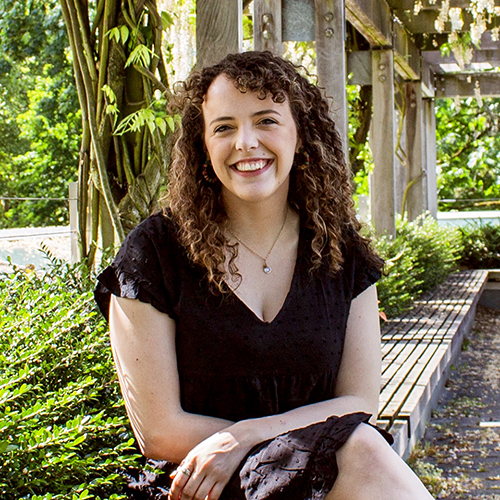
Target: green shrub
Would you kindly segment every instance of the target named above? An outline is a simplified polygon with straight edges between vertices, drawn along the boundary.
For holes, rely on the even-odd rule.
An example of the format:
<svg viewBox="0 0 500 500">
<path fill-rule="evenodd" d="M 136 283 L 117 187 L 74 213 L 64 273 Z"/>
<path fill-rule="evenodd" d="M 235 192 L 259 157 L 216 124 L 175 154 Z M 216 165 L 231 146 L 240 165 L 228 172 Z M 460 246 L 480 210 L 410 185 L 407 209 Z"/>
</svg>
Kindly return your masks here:
<svg viewBox="0 0 500 500">
<path fill-rule="evenodd" d="M 117 470 L 132 466 L 137 460 L 132 433 L 123 407 L 108 341 L 107 326 L 94 304 L 92 292 L 93 282 L 84 270 L 53 260 L 51 270 L 42 275 L 33 271 L 16 269 L 11 274 L 0 276 L 0 327 L 2 332 L 0 343 L 0 499 L 5 500 L 19 499 L 46 500 L 53 499 L 122 498 L 122 479 Z"/>
<path fill-rule="evenodd" d="M 441 226 L 430 216 L 423 216 L 412 222 L 401 219 L 397 221 L 397 238 L 380 237 L 374 240 L 375 248 L 386 261 L 385 274 L 378 283 L 377 287 L 382 310 L 389 317 L 394 317 L 410 307 L 412 302 L 422 293 L 443 282 L 450 273 L 457 268 L 457 263 L 462 251 L 460 234 L 457 230 Z"/>
<path fill-rule="evenodd" d="M 467 225 L 459 228 L 461 234 L 462 242 L 464 248 L 460 263 L 461 266 L 473 269 L 487 269 L 500 268 L 500 223 L 471 223 Z"/>
</svg>

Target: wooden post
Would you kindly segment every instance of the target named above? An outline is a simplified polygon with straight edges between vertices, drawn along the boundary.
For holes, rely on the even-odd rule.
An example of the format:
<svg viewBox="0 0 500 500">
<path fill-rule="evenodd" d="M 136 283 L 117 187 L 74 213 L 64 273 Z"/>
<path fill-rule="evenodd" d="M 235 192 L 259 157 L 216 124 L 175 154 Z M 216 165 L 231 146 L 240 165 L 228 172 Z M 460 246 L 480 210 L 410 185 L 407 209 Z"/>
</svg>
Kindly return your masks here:
<svg viewBox="0 0 500 500">
<path fill-rule="evenodd" d="M 316 42 L 316 50 L 318 81 L 319 85 L 325 89 L 327 96 L 333 98 L 332 115 L 343 141 L 345 155 L 348 159 L 347 149 L 348 143 L 348 121 L 346 83 L 347 78 L 346 71 L 346 59 L 345 42 L 346 32 L 345 7 L 344 0 L 315 0 Z"/>
<path fill-rule="evenodd" d="M 277 55 L 282 55 L 283 51 L 282 36 L 282 9 L 281 0 L 254 0 L 254 20 L 253 24 L 254 28 L 254 48 L 259 51 L 268 50 Z"/>
<path fill-rule="evenodd" d="M 71 247 L 70 262 L 73 264 L 80 260 L 80 255 L 78 241 L 78 182 L 70 182 L 69 185 L 69 201 L 70 235 L 70 249 Z"/>
<path fill-rule="evenodd" d="M 425 142 L 425 151 L 427 178 L 427 209 L 433 217 L 437 218 L 438 207 L 437 196 L 437 162 L 436 139 L 436 127 L 435 104 L 434 99 L 423 99 Z"/>
<path fill-rule="evenodd" d="M 196 5 L 196 35 L 197 57 L 196 67 L 199 69 L 217 63 L 228 54 L 241 51 L 242 41 L 242 2 L 239 0 L 197 0 Z"/>
<path fill-rule="evenodd" d="M 372 175 L 370 189 L 372 222 L 378 235 L 386 234 L 390 236 L 395 236 L 395 116 L 394 109 L 394 63 L 392 50 L 377 50 L 372 52 L 373 115 L 370 142 L 375 166 Z"/>
<path fill-rule="evenodd" d="M 419 82 L 405 82 L 405 97 L 407 106 L 405 127 L 406 131 L 408 165 L 406 209 L 409 221 L 414 220 L 427 210 L 427 182 L 426 159 L 424 144 L 423 115 L 422 84 Z"/>
</svg>

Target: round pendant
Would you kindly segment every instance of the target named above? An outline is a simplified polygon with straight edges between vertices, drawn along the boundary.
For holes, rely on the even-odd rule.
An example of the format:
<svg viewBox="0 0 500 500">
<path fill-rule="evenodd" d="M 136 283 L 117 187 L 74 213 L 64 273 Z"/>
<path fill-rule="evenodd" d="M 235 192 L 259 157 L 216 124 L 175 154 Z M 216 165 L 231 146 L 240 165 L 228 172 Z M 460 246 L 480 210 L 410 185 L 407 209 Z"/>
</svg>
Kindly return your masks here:
<svg viewBox="0 0 500 500">
<path fill-rule="evenodd" d="M 266 263 L 263 267 L 263 272 L 267 274 L 269 274 L 272 270 Z"/>
</svg>

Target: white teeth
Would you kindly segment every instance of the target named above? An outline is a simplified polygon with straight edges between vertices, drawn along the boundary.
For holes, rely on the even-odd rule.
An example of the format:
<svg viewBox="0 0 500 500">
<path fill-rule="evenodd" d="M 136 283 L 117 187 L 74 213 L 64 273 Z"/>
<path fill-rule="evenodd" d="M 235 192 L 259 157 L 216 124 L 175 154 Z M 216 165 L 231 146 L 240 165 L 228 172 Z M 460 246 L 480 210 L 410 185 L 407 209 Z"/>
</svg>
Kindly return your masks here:
<svg viewBox="0 0 500 500">
<path fill-rule="evenodd" d="M 239 171 L 254 171 L 259 170 L 263 168 L 267 165 L 267 160 L 258 160 L 260 161 L 244 162 L 239 162 L 235 164 L 235 168 Z"/>
</svg>

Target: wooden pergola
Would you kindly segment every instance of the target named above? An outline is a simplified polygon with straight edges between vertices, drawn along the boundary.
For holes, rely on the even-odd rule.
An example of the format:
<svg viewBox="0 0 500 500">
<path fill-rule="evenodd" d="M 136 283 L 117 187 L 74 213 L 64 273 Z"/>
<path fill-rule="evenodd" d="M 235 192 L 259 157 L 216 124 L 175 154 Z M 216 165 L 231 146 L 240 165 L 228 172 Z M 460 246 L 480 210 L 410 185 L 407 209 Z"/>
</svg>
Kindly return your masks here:
<svg viewBox="0 0 500 500">
<path fill-rule="evenodd" d="M 412 0 L 253 0 L 254 46 L 256 50 L 270 50 L 277 54 L 283 53 L 283 41 L 315 41 L 318 82 L 333 100 L 332 112 L 347 145 L 347 105 L 346 84 L 350 75 L 349 83 L 372 86 L 373 108 L 370 142 L 375 165 L 370 184 L 371 219 L 378 233 L 395 235 L 395 216 L 405 202 L 405 209 L 410 220 L 427 211 L 437 216 L 436 147 L 434 100 L 443 97 L 494 96 L 500 96 L 500 72 L 481 70 L 486 62 L 493 68 L 500 68 L 500 42 L 494 39 L 491 24 L 482 37 L 480 49 L 475 48 L 471 63 L 460 70 L 454 56 L 442 57 L 438 48 L 448 40 L 451 24 L 447 22 L 437 30 L 436 25 L 442 0 L 421 0 L 418 15 L 414 11 L 416 2 Z M 240 51 L 242 46 L 243 9 L 250 0 L 197 0 L 197 66 L 215 63 L 228 53 Z M 470 2 L 465 0 L 449 0 L 450 8 L 462 8 L 463 30 L 468 32 L 472 19 L 466 8 Z M 402 144 L 406 153 L 404 163 L 398 158 L 397 150 Z M 447 71 L 452 63 L 457 71 Z M 395 109 L 405 108 L 404 116 Z M 495 0 L 495 5 L 500 7 L 500 0 Z M 396 86 L 403 91 L 397 93 Z"/>
</svg>

